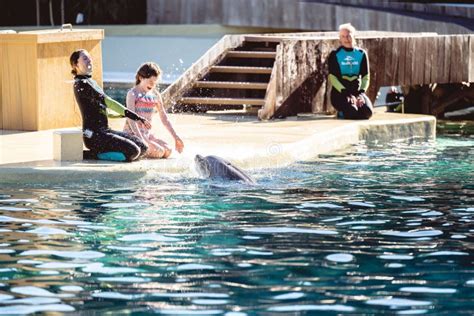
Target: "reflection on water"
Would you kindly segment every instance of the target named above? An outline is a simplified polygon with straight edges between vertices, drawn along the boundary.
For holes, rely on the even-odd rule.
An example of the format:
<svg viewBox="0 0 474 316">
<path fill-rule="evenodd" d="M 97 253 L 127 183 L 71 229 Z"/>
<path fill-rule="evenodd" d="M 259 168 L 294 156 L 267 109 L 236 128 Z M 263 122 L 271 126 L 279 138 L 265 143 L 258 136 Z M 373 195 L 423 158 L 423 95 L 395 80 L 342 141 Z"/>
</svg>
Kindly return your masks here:
<svg viewBox="0 0 474 316">
<path fill-rule="evenodd" d="M 359 144 L 346 153 L 323 156 L 312 162 L 299 163 L 285 169 L 252 171 L 258 186 L 230 185 L 191 178 L 122 183 L 72 183 L 67 187 L 39 185 L 32 187 L 3 188 L 0 192 L 0 314 L 91 310 L 114 313 L 214 314 L 219 315 L 288 314 L 310 314 L 320 311 L 354 314 L 388 312 L 401 314 L 420 313 L 435 314 L 461 311 L 470 314 L 474 313 L 474 294 L 473 241 L 474 189 L 473 138 L 443 138 L 434 143 L 401 142 L 383 146 Z"/>
</svg>

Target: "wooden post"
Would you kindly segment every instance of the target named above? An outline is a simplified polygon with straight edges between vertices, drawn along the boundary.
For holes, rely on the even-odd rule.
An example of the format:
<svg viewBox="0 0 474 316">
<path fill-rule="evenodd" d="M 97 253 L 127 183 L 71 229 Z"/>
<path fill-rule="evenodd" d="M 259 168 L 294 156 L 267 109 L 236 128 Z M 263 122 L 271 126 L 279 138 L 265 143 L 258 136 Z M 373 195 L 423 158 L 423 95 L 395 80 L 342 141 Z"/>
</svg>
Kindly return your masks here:
<svg viewBox="0 0 474 316">
<path fill-rule="evenodd" d="M 474 36 L 470 36 L 468 39 L 468 45 L 467 43 L 469 53 L 468 69 L 468 82 L 474 82 Z"/>
<path fill-rule="evenodd" d="M 265 96 L 265 103 L 263 107 L 258 111 L 258 118 L 261 120 L 266 120 L 270 119 L 273 115 L 277 106 L 277 86 L 278 76 L 281 65 L 281 60 L 282 56 L 281 51 L 281 45 L 278 45 L 277 48 L 275 61 L 267 88 Z"/>
</svg>

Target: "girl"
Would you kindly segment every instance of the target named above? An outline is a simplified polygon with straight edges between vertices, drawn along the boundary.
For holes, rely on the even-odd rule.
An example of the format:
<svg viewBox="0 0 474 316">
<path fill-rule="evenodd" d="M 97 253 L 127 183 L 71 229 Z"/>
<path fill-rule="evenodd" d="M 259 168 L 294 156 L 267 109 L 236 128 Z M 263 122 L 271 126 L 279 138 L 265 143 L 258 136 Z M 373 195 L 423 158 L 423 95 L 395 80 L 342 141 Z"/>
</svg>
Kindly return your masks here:
<svg viewBox="0 0 474 316">
<path fill-rule="evenodd" d="M 141 65 L 136 74 L 136 85 L 128 92 L 126 101 L 128 110 L 133 111 L 151 121 L 154 109 L 156 109 L 163 124 L 173 137 L 175 141 L 175 148 L 180 154 L 185 146 L 176 133 L 168 119 L 160 94 L 156 89 L 156 85 L 161 75 L 161 70 L 154 62 L 148 62 Z M 172 150 L 166 142 L 156 137 L 150 132 L 150 128 L 141 122 L 127 119 L 124 131 L 135 135 L 141 139 L 144 143 L 148 145 L 148 150 L 145 157 L 154 158 L 168 158 Z"/>
<path fill-rule="evenodd" d="M 80 109 L 83 123 L 83 140 L 85 145 L 91 152 L 84 152 L 84 159 L 94 159 L 118 161 L 131 161 L 136 160 L 143 156 L 147 150 L 147 145 L 137 137 L 124 132 L 114 131 L 109 128 L 106 108 L 108 107 L 120 114 L 132 120 L 137 121 L 147 128 L 151 128 L 151 123 L 141 116 L 132 111 L 128 110 L 119 103 L 107 96 L 99 85 L 91 77 L 93 66 L 92 58 L 87 50 L 81 49 L 73 52 L 70 57 L 71 72 L 74 76 L 74 95 Z"/>
</svg>

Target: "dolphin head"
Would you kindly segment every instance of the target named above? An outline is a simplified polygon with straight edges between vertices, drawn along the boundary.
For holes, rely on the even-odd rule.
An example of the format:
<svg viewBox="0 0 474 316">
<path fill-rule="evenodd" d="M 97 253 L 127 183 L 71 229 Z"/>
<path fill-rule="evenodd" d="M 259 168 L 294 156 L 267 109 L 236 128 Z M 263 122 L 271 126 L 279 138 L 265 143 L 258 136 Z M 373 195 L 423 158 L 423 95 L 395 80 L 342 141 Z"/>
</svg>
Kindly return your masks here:
<svg viewBox="0 0 474 316">
<path fill-rule="evenodd" d="M 197 172 L 203 177 L 209 177 L 210 173 L 209 165 L 208 162 L 205 157 L 201 156 L 202 155 L 197 154 L 194 159 Z"/>
</svg>

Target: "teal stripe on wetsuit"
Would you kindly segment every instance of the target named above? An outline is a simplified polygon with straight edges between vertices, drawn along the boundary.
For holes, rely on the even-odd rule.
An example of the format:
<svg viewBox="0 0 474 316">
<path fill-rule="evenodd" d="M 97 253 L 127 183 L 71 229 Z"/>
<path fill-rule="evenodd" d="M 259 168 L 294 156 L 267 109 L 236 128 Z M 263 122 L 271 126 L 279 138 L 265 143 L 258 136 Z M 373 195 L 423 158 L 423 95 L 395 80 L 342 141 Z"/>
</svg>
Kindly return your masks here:
<svg viewBox="0 0 474 316">
<path fill-rule="evenodd" d="M 360 69 L 362 61 L 364 54 L 362 50 L 354 49 L 351 51 L 347 51 L 341 48 L 336 54 L 338 64 L 339 64 L 341 75 L 342 76 L 350 78 L 356 76 L 358 77 L 360 73 Z"/>
</svg>

